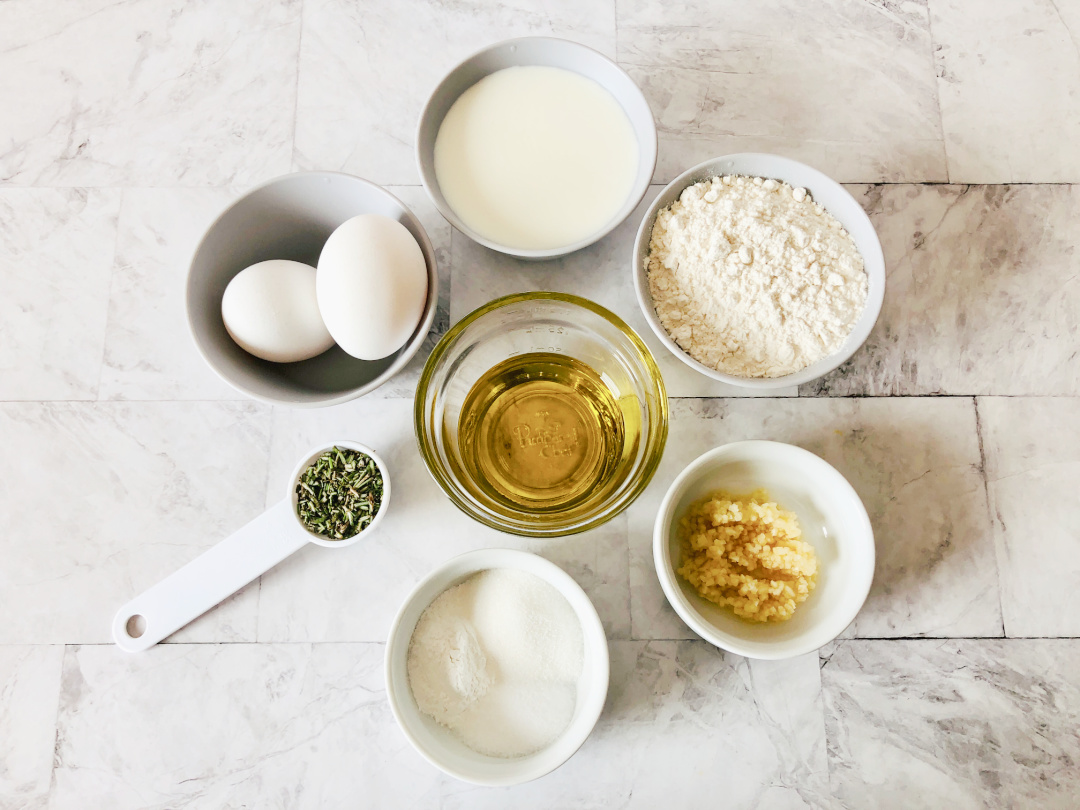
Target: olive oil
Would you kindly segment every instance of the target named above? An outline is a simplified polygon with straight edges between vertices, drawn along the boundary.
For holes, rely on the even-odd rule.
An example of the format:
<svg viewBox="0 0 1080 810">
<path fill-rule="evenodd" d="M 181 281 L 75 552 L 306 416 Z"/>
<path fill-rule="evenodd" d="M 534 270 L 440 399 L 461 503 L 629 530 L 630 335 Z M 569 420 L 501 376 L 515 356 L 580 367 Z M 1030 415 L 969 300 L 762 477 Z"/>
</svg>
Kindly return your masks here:
<svg viewBox="0 0 1080 810">
<path fill-rule="evenodd" d="M 622 461 L 635 454 L 640 438 L 640 404 L 636 395 L 615 393 L 591 366 L 561 354 L 541 352 L 511 357 L 487 371 L 474 385 L 464 401 L 458 422 L 459 478 L 473 495 L 497 508 L 564 514 L 604 495 L 624 480 L 630 466 Z"/>
</svg>

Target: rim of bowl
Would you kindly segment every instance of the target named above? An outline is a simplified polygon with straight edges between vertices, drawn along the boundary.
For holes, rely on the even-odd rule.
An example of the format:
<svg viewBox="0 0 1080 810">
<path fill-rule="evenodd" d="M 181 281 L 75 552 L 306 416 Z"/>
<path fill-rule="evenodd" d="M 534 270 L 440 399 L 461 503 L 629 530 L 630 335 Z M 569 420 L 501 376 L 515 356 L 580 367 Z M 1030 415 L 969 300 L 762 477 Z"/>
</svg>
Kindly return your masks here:
<svg viewBox="0 0 1080 810">
<path fill-rule="evenodd" d="M 552 259 L 578 251 L 602 239 L 620 225 L 631 215 L 648 191 L 658 157 L 658 140 L 654 116 L 646 98 L 638 85 L 620 65 L 599 51 L 581 43 L 557 37 L 535 36 L 503 40 L 478 50 L 459 62 L 444 75 L 427 99 L 417 123 L 415 138 L 415 157 L 422 184 L 428 196 L 444 218 L 473 241 L 498 252 L 524 259 Z M 516 248 L 502 244 L 481 235 L 463 222 L 444 199 L 434 173 L 425 170 L 420 152 L 423 140 L 421 136 L 430 115 L 432 105 L 452 76 L 474 59 L 486 53 L 525 42 L 541 42 L 545 41 L 579 49 L 608 64 L 624 76 L 648 113 L 648 143 L 639 143 L 639 174 L 645 177 L 643 181 L 634 185 L 623 204 L 606 226 L 593 234 L 566 246 L 541 250 Z M 647 165 L 647 172 L 641 172 L 641 165 Z M 630 117 L 621 103 L 620 108 Z"/>
<path fill-rule="evenodd" d="M 817 650 L 839 636 L 854 620 L 864 605 L 873 581 L 876 556 L 876 548 L 872 525 L 861 498 L 843 475 L 820 456 L 796 445 L 768 440 L 745 440 L 721 445 L 703 453 L 684 468 L 666 491 L 658 511 L 653 530 L 653 560 L 658 579 L 669 604 L 689 628 L 714 646 L 745 657 L 763 660 L 777 660 L 791 658 Z M 768 649 L 750 648 L 702 619 L 686 599 L 675 578 L 674 561 L 668 559 L 667 551 L 670 537 L 667 527 L 671 521 L 675 497 L 684 484 L 717 458 L 738 449 L 746 449 L 761 445 L 778 446 L 791 455 L 802 456 L 834 478 L 834 482 L 854 504 L 859 526 L 859 535 L 868 539 L 869 554 L 864 564 L 858 571 L 858 598 L 852 609 L 842 614 L 843 621 L 837 620 L 821 630 L 805 633 L 805 642 L 800 638 L 789 643 L 791 648 L 772 652 Z"/>
<path fill-rule="evenodd" d="M 356 543 L 362 539 L 368 539 L 382 521 L 388 509 L 391 495 L 391 482 L 385 462 L 373 449 L 364 444 L 349 440 L 343 440 L 325 444 L 318 445 L 305 454 L 295 467 L 289 481 L 289 489 L 286 494 L 292 506 L 291 514 L 299 527 L 305 534 L 310 542 L 324 547 L 338 549 L 347 547 Z M 383 493 L 379 508 L 369 525 L 353 536 L 340 540 L 330 539 L 309 530 L 300 519 L 297 510 L 298 497 L 296 493 L 297 484 L 301 475 L 317 458 L 336 447 L 352 450 L 368 456 L 374 461 L 382 477 L 383 485 Z"/>
<path fill-rule="evenodd" d="M 227 204 L 204 230 L 188 261 L 188 270 L 185 282 L 185 316 L 189 334 L 200 356 L 215 375 L 236 390 L 257 401 L 300 409 L 327 407 L 350 401 L 371 392 L 386 383 L 406 366 L 420 349 L 433 324 L 438 302 L 438 271 L 435 250 L 425 229 L 417 216 L 403 201 L 379 184 L 344 172 L 313 170 L 286 173 L 253 186 Z M 400 206 L 416 227 L 421 237 L 420 246 L 424 257 L 428 280 L 428 292 L 422 319 L 409 339 L 399 351 L 399 357 L 379 375 L 358 388 L 322 399 L 300 402 L 270 397 L 250 390 L 221 371 L 209 358 L 198 336 L 188 302 L 191 291 L 191 269 L 209 234 L 238 203 L 261 190 L 299 176 L 322 177 L 340 177 L 366 186 L 381 193 Z"/>
<path fill-rule="evenodd" d="M 710 158 L 686 170 L 664 187 L 649 206 L 640 223 L 635 238 L 632 257 L 632 272 L 639 306 L 652 331 L 673 355 L 698 372 L 717 381 L 745 388 L 768 390 L 799 385 L 817 379 L 834 370 L 849 359 L 862 347 L 876 323 L 882 307 L 886 282 L 883 253 L 876 230 L 862 206 L 841 184 L 814 167 L 793 159 L 769 153 L 744 152 Z M 869 256 L 860 248 L 869 283 L 871 279 L 870 262 L 881 268 L 879 286 L 868 283 L 867 299 L 856 328 L 869 312 L 873 315 L 864 329 L 853 329 L 839 351 L 801 370 L 781 377 L 769 378 L 741 377 L 716 370 L 695 359 L 674 341 L 660 322 L 656 313 L 643 264 L 648 254 L 649 242 L 662 197 L 673 189 L 683 190 L 699 180 L 694 177 L 707 169 L 713 176 L 725 174 L 720 169 L 723 161 L 766 159 L 777 164 L 786 164 L 808 171 L 852 203 L 856 216 L 866 224 L 873 239 Z M 817 369 L 819 363 L 826 363 L 825 367 Z M 850 340 L 858 332 L 856 340 Z"/>
<path fill-rule="evenodd" d="M 420 453 L 429 472 L 455 506 L 470 517 L 491 528 L 519 536 L 540 537 L 570 536 L 595 528 L 609 521 L 630 506 L 641 494 L 655 475 L 666 445 L 669 425 L 669 406 L 666 388 L 659 368 L 649 349 L 633 329 L 614 313 L 590 300 L 573 294 L 545 291 L 536 291 L 510 294 L 493 300 L 472 311 L 446 332 L 429 355 L 418 382 L 414 399 L 414 429 Z M 489 313 L 508 305 L 535 300 L 557 301 L 579 306 L 602 317 L 622 332 L 633 345 L 657 388 L 657 449 L 644 463 L 636 484 L 629 491 L 618 509 L 598 515 L 579 525 L 550 530 L 510 527 L 474 510 L 471 504 L 457 495 L 457 487 L 450 484 L 452 477 L 442 467 L 429 445 L 434 443 L 427 429 L 426 411 L 427 393 L 437 366 L 454 342 L 467 327 Z"/>
<path fill-rule="evenodd" d="M 602 712 L 610 685 L 610 656 L 605 630 L 594 604 L 582 587 L 560 566 L 534 553 L 514 549 L 488 548 L 463 553 L 444 562 L 426 576 L 412 588 L 396 612 L 387 637 L 383 668 L 388 701 L 395 720 L 407 740 L 424 759 L 444 773 L 460 780 L 483 786 L 510 786 L 534 780 L 555 770 L 572 757 L 590 736 Z M 406 696 L 399 693 L 392 663 L 395 651 L 399 643 L 409 644 L 415 627 L 410 629 L 408 639 L 400 639 L 404 614 L 413 606 L 420 592 L 433 582 L 445 577 L 448 569 L 472 564 L 476 566 L 462 577 L 467 577 L 485 570 L 508 567 L 527 571 L 544 580 L 570 601 L 566 592 L 575 593 L 577 604 L 569 602 L 582 626 L 584 643 L 588 645 L 590 638 L 602 640 L 603 644 L 593 645 L 598 670 L 593 682 L 603 682 L 602 690 L 590 693 L 581 715 L 588 720 L 577 737 L 567 737 L 570 726 L 546 748 L 532 754 L 505 761 L 517 763 L 559 746 L 559 756 L 530 769 L 526 769 L 520 777 L 508 779 L 482 779 L 446 765 L 427 747 L 410 732 L 402 718 L 401 701 L 414 701 L 405 672 Z M 455 584 L 453 577 L 436 597 Z"/>
</svg>

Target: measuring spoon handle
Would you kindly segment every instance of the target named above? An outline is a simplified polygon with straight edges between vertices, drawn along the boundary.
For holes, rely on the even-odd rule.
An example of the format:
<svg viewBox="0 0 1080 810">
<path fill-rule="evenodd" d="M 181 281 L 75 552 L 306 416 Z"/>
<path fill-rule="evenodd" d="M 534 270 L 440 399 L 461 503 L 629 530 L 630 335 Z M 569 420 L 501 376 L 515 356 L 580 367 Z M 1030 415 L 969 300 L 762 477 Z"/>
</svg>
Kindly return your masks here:
<svg viewBox="0 0 1080 810">
<path fill-rule="evenodd" d="M 180 569 L 129 602 L 118 611 L 113 622 L 113 636 L 118 646 L 129 652 L 143 651 L 170 635 L 219 603 L 302 547 L 307 541 L 307 535 L 292 516 L 292 502 L 286 498 Z M 139 630 L 137 617 L 143 617 L 142 634 L 132 635 Z"/>
</svg>

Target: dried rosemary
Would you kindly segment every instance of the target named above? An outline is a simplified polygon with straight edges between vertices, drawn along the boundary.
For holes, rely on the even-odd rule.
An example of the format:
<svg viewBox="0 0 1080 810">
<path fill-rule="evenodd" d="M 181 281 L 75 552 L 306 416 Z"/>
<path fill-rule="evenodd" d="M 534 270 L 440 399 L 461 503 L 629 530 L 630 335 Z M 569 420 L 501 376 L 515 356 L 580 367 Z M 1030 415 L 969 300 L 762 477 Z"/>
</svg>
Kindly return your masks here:
<svg viewBox="0 0 1080 810">
<path fill-rule="evenodd" d="M 383 478 L 375 461 L 366 454 L 336 446 L 317 458 L 300 477 L 296 488 L 298 516 L 305 527 L 315 533 L 333 540 L 347 539 L 356 535 L 370 524 L 380 509 L 383 495 Z"/>
</svg>

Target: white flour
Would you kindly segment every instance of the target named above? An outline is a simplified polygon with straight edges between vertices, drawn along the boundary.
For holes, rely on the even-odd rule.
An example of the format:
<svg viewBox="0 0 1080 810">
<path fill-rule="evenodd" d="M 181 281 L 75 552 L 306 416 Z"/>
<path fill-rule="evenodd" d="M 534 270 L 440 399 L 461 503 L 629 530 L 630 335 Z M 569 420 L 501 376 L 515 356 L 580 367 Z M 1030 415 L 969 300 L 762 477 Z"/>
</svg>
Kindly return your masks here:
<svg viewBox="0 0 1080 810">
<path fill-rule="evenodd" d="M 769 179 L 724 175 L 687 187 L 676 202 L 659 213 L 653 228 L 646 265 L 651 293 L 659 320 L 673 339 L 697 361 L 723 372 L 744 377 L 776 377 L 794 373 L 839 350 L 858 319 L 866 302 L 868 283 L 862 259 L 848 232 L 803 190 Z"/>
<path fill-rule="evenodd" d="M 473 750 L 493 756 L 512 757 L 533 753 L 553 741 L 570 723 L 576 704 L 577 685 L 583 665 L 583 634 L 578 618 L 567 600 L 555 588 L 535 575 L 513 569 L 491 569 L 477 574 L 439 595 L 426 609 L 414 629 L 408 653 L 409 683 L 420 710 L 456 733 Z"/>
</svg>

